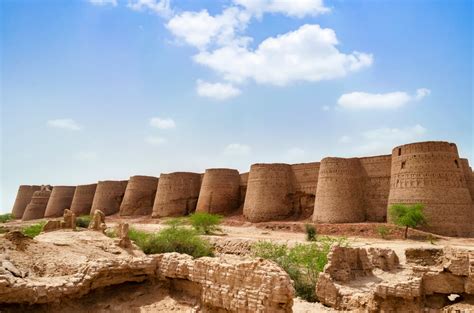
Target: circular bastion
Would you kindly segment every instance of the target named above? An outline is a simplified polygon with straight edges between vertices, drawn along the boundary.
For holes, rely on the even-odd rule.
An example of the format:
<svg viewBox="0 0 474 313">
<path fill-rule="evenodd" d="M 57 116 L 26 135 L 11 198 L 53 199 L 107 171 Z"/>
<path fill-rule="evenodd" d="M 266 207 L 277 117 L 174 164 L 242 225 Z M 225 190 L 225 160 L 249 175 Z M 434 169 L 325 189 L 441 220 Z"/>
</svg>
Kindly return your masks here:
<svg viewBox="0 0 474 313">
<path fill-rule="evenodd" d="M 52 191 L 47 188 L 41 187 L 41 190 L 34 193 L 30 202 L 27 206 L 23 215 L 22 220 L 25 221 L 43 218 L 45 213 L 46 208 L 51 195 Z"/>
<path fill-rule="evenodd" d="M 223 214 L 230 213 L 237 209 L 240 205 L 240 175 L 238 171 L 234 169 L 216 168 L 218 169 L 206 169 L 202 182 L 196 209 L 196 212 L 205 212 L 215 214 Z"/>
<path fill-rule="evenodd" d="M 456 145 L 452 143 L 435 141 L 402 145 L 394 148 L 392 152 L 391 182 L 388 207 L 394 204 L 412 204 L 419 203 L 424 205 L 428 223 L 425 229 L 438 234 L 450 236 L 469 236 L 474 234 L 474 209 L 466 177 L 460 161 Z"/>
<path fill-rule="evenodd" d="M 128 182 L 123 200 L 120 207 L 120 215 L 125 216 L 134 216 L 151 215 L 158 184 L 158 178 L 150 176 L 131 176 Z"/>
<path fill-rule="evenodd" d="M 161 174 L 158 182 L 158 186 L 154 203 L 152 216 L 155 217 L 180 216 L 184 216 L 195 211 L 201 185 L 201 174 L 188 172 L 173 172 L 175 173 Z"/>
<path fill-rule="evenodd" d="M 349 223 L 364 222 L 366 218 L 366 214 L 364 206 L 363 179 L 363 173 L 361 164 L 359 158 L 344 158 L 328 157 L 321 161 L 317 188 L 313 216 L 313 221 L 317 223 Z"/>
<path fill-rule="evenodd" d="M 106 181 L 100 181 L 98 182 L 91 209 L 91 215 L 97 210 L 101 211 L 106 215 L 111 215 L 119 212 L 120 206 L 122 202 L 127 185 L 127 181 L 114 181 L 108 180 Z"/>
<path fill-rule="evenodd" d="M 96 192 L 97 184 L 88 184 L 86 185 L 81 185 L 77 186 L 74 195 L 71 205 L 70 210 L 78 216 L 90 214 L 95 193 Z"/>
<path fill-rule="evenodd" d="M 76 186 L 55 186 L 52 192 L 46 208 L 44 217 L 49 218 L 55 217 L 59 217 L 63 216 L 64 210 L 70 208 Z"/>
<path fill-rule="evenodd" d="M 293 202 L 293 198 L 295 191 L 294 180 L 291 165 L 287 164 L 276 163 L 274 164 L 253 164 L 250 169 L 243 212 L 244 217 L 251 222 L 260 222 L 285 219 L 294 213 Z"/>
<path fill-rule="evenodd" d="M 40 190 L 42 186 L 36 185 L 21 185 L 18 190 L 17 194 L 12 210 L 12 214 L 13 218 L 17 219 L 21 219 L 27 206 L 30 202 L 34 193 L 35 192 Z"/>
</svg>

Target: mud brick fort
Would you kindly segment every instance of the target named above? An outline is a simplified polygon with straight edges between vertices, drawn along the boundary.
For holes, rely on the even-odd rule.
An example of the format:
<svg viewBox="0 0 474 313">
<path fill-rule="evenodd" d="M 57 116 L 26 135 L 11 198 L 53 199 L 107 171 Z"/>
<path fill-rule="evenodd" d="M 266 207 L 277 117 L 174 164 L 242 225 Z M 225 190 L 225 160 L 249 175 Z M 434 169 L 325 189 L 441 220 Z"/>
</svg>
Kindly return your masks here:
<svg viewBox="0 0 474 313">
<path fill-rule="evenodd" d="M 425 229 L 434 233 L 450 236 L 474 236 L 474 174 L 467 159 L 460 158 L 455 144 L 446 142 L 420 142 L 395 147 L 390 155 L 355 158 L 345 158 L 327 157 L 318 162 L 299 164 L 253 164 L 248 173 L 241 173 L 233 169 L 207 169 L 204 174 L 183 172 L 163 174 L 159 177 L 133 176 L 127 181 L 101 181 L 96 184 L 77 186 L 20 186 L 12 211 L 13 216 L 18 219 L 28 220 L 46 217 L 59 217 L 68 208 L 79 215 L 92 213 L 98 209 L 109 215 L 165 217 L 186 215 L 196 211 L 223 214 L 242 214 L 249 222 L 263 222 L 277 220 L 296 220 L 311 219 L 315 223 L 387 222 L 387 208 L 393 204 L 405 204 L 420 203 L 424 205 L 429 222 Z"/>
</svg>

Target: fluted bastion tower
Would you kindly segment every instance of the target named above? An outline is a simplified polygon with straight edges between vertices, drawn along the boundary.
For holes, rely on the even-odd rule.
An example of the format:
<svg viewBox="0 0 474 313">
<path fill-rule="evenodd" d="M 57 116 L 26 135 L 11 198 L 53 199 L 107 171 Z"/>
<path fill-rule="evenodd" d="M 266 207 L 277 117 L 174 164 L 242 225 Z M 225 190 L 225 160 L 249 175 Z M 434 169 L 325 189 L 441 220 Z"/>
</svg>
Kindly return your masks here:
<svg viewBox="0 0 474 313">
<path fill-rule="evenodd" d="M 202 182 L 196 209 L 197 212 L 205 212 L 215 214 L 221 214 L 230 213 L 237 209 L 240 205 L 240 181 L 241 179 L 238 171 L 234 169 L 206 169 Z"/>
<path fill-rule="evenodd" d="M 89 184 L 85 185 L 81 185 L 77 186 L 74 195 L 71 205 L 70 210 L 76 214 L 76 216 L 86 215 L 90 213 L 92 206 L 93 200 L 97 186 L 97 184 Z"/>
<path fill-rule="evenodd" d="M 150 176 L 132 176 L 129 180 L 122 203 L 120 207 L 120 215 L 125 216 L 130 216 L 151 215 L 158 184 L 158 178 Z"/>
<path fill-rule="evenodd" d="M 63 216 L 64 210 L 70 208 L 76 187 L 74 186 L 55 186 L 52 192 L 46 208 L 44 217 L 48 218 L 55 217 L 59 217 Z"/>
<path fill-rule="evenodd" d="M 36 185 L 21 185 L 18 190 L 18 191 L 12 210 L 12 214 L 13 218 L 17 219 L 21 219 L 27 206 L 30 202 L 34 193 L 35 192 L 40 190 L 42 186 Z"/>
<path fill-rule="evenodd" d="M 352 223 L 365 221 L 365 215 L 363 187 L 363 173 L 361 164 L 359 158 L 339 158 L 329 157 L 322 160 L 320 166 L 313 217 L 313 221 L 317 223 Z"/>
<path fill-rule="evenodd" d="M 293 196 L 295 192 L 294 180 L 291 165 L 287 164 L 252 164 L 249 174 L 247 189 L 243 212 L 246 219 L 252 222 L 261 222 L 273 220 L 278 220 L 286 218 L 293 214 Z"/>
<path fill-rule="evenodd" d="M 25 221 L 43 218 L 45 213 L 46 207 L 52 192 L 49 186 L 42 186 L 40 191 L 36 191 L 33 195 L 31 201 L 27 206 L 23 215 L 22 220 Z"/>
<path fill-rule="evenodd" d="M 434 233 L 451 236 L 466 236 L 473 235 L 474 208 L 463 170 L 461 166 L 456 145 L 448 142 L 424 142 L 404 145 L 394 148 L 392 152 L 391 185 L 388 206 L 400 203 L 405 204 L 420 203 L 424 205 L 429 224 L 426 229 Z"/>
<path fill-rule="evenodd" d="M 201 184 L 201 175 L 197 173 L 183 172 L 176 172 L 168 174 L 161 174 L 159 180 L 158 187 L 153 208 L 152 217 L 183 216 L 195 211 Z"/>
<path fill-rule="evenodd" d="M 101 211 L 106 215 L 110 215 L 119 212 L 120 206 L 122 202 L 127 185 L 127 181 L 99 181 L 97 185 L 96 191 L 94 197 L 91 210 L 91 215 L 97 210 Z"/>
</svg>

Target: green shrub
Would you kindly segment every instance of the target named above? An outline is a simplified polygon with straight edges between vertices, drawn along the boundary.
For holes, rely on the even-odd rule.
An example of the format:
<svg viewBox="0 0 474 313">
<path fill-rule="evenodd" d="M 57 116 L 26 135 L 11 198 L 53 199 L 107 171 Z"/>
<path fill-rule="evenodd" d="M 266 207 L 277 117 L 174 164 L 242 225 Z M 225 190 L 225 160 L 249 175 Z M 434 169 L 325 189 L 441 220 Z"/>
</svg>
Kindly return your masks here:
<svg viewBox="0 0 474 313">
<path fill-rule="evenodd" d="M 35 224 L 33 224 L 22 229 L 22 233 L 26 236 L 33 238 L 40 234 L 43 228 L 43 226 L 47 223 L 43 221 Z"/>
<path fill-rule="evenodd" d="M 328 237 L 323 237 L 317 241 L 309 244 L 298 244 L 291 248 L 284 244 L 277 244 L 266 241 L 262 241 L 257 243 L 252 246 L 252 252 L 254 256 L 272 260 L 285 270 L 293 281 L 296 293 L 299 297 L 312 302 L 316 301 L 315 290 L 316 285 L 319 274 L 327 263 L 327 257 L 332 245 L 347 245 L 347 240 L 344 238 L 336 239 Z"/>
<path fill-rule="evenodd" d="M 202 234 L 211 234 L 221 229 L 217 226 L 221 223 L 223 217 L 219 215 L 207 213 L 195 213 L 189 216 L 189 220 L 194 229 L 198 232 Z"/>
<path fill-rule="evenodd" d="M 91 216 L 89 215 L 84 215 L 76 218 L 76 226 L 79 227 L 84 228 L 88 228 L 89 225 L 91 221 Z"/>
<path fill-rule="evenodd" d="M 305 224 L 306 237 L 307 241 L 314 241 L 316 240 L 316 236 L 317 234 L 315 226 L 314 226 L 310 224 Z"/>
<path fill-rule="evenodd" d="M 4 223 L 9 221 L 13 219 L 13 218 L 12 214 L 8 213 L 6 214 L 4 214 L 0 215 L 0 223 Z"/>
<path fill-rule="evenodd" d="M 204 256 L 213 256 L 213 249 L 209 242 L 199 237 L 195 230 L 190 229 L 180 226 L 169 226 L 156 233 L 151 233 L 134 229 L 130 229 L 129 234 L 130 239 L 147 254 L 151 254 L 171 252 L 176 252 L 190 255 L 196 258 Z"/>
<path fill-rule="evenodd" d="M 393 204 L 389 209 L 389 213 L 391 217 L 395 224 L 400 226 L 404 226 L 405 228 L 404 238 L 406 239 L 407 237 L 409 227 L 414 228 L 418 226 L 427 224 L 427 220 L 423 210 L 425 205 L 421 204 L 406 205 L 402 204 Z"/>
<path fill-rule="evenodd" d="M 117 237 L 117 233 L 115 229 L 111 228 L 107 228 L 105 231 L 105 235 L 109 237 L 110 238 L 115 238 Z"/>
<path fill-rule="evenodd" d="M 390 230 L 387 226 L 383 225 L 381 225 L 377 227 L 377 230 L 376 228 L 378 234 L 384 239 L 385 239 L 390 232 Z"/>
</svg>

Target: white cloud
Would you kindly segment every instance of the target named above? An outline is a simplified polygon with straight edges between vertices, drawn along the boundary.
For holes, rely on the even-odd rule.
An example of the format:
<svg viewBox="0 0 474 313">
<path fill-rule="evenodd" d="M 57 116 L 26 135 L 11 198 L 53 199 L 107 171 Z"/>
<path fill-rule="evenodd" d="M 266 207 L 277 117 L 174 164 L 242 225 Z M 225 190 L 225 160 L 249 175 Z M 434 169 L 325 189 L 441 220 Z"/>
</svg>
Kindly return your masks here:
<svg viewBox="0 0 474 313">
<path fill-rule="evenodd" d="M 340 107 L 347 109 L 352 109 L 356 110 L 361 109 L 395 109 L 403 106 L 413 101 L 417 101 L 422 99 L 426 96 L 430 94 L 431 90 L 424 88 L 417 89 L 416 95 L 409 95 L 408 93 L 399 91 L 381 94 L 375 94 L 363 92 L 354 92 L 341 95 L 337 102 Z"/>
<path fill-rule="evenodd" d="M 150 126 L 161 129 L 171 129 L 176 127 L 176 125 L 173 119 L 169 118 L 152 117 L 149 122 Z"/>
<path fill-rule="evenodd" d="M 225 147 L 224 152 L 224 154 L 229 155 L 235 155 L 240 156 L 249 155 L 251 151 L 251 147 L 247 145 L 238 143 L 232 143 Z"/>
<path fill-rule="evenodd" d="M 155 13 L 159 15 L 164 17 L 168 17 L 172 14 L 172 10 L 170 4 L 170 0 L 129 0 L 129 2 L 127 6 L 133 10 L 139 11 L 146 10 L 150 10 Z"/>
<path fill-rule="evenodd" d="M 233 0 L 233 2 L 244 7 L 249 11 L 258 16 L 261 16 L 264 12 L 275 13 L 282 13 L 291 16 L 301 18 L 308 15 L 313 16 L 329 12 L 331 10 L 324 6 L 323 0 L 299 0 L 295 1 L 285 0 Z"/>
<path fill-rule="evenodd" d="M 235 7 L 230 7 L 222 12 L 222 14 L 214 16 L 209 15 L 208 10 L 203 10 L 199 12 L 193 12 L 187 11 L 173 17 L 166 25 L 169 31 L 175 36 L 190 45 L 202 50 L 212 43 L 220 45 L 245 44 L 251 39 L 247 37 L 236 37 L 236 31 L 241 31 L 245 29 L 250 19 L 250 14 Z"/>
<path fill-rule="evenodd" d="M 74 159 L 78 160 L 79 161 L 92 161 L 97 159 L 98 157 L 96 152 L 88 151 L 82 151 L 74 155 Z"/>
<path fill-rule="evenodd" d="M 145 142 L 151 145 L 157 146 L 165 144 L 168 141 L 165 138 L 157 136 L 148 136 L 146 137 L 145 138 Z"/>
<path fill-rule="evenodd" d="M 117 6 L 117 0 L 87 0 L 92 4 L 102 6 L 108 5 Z"/>
<path fill-rule="evenodd" d="M 212 69 L 219 73 L 227 80 L 241 82 L 247 79 L 253 79 L 258 83 L 262 83 L 283 86 L 296 81 L 308 81 L 312 82 L 333 79 L 345 76 L 350 72 L 356 71 L 372 64 L 372 55 L 364 53 L 355 52 L 348 54 L 341 53 L 336 47 L 338 43 L 335 32 L 328 28 L 323 29 L 318 25 L 310 25 L 306 24 L 294 31 L 265 39 L 253 52 L 244 46 L 227 46 L 219 48 L 211 52 L 202 51 L 193 57 L 195 61 Z"/>
<path fill-rule="evenodd" d="M 427 132 L 426 128 L 419 124 L 414 125 L 414 126 L 402 128 L 387 128 L 389 127 L 375 129 L 366 131 L 361 134 L 361 144 L 354 149 L 359 153 L 366 154 L 373 154 L 377 153 L 382 154 L 389 154 L 392 148 L 399 145 L 421 140 Z"/>
<path fill-rule="evenodd" d="M 211 83 L 200 80 L 198 80 L 196 90 L 199 96 L 212 98 L 219 100 L 225 100 L 239 95 L 242 92 L 237 88 L 235 88 L 232 84 L 222 83 Z"/>
<path fill-rule="evenodd" d="M 72 119 L 64 118 L 66 119 L 60 119 L 48 120 L 47 122 L 47 126 L 49 127 L 63 129 L 75 131 L 78 131 L 82 129 L 82 127 Z"/>
</svg>

